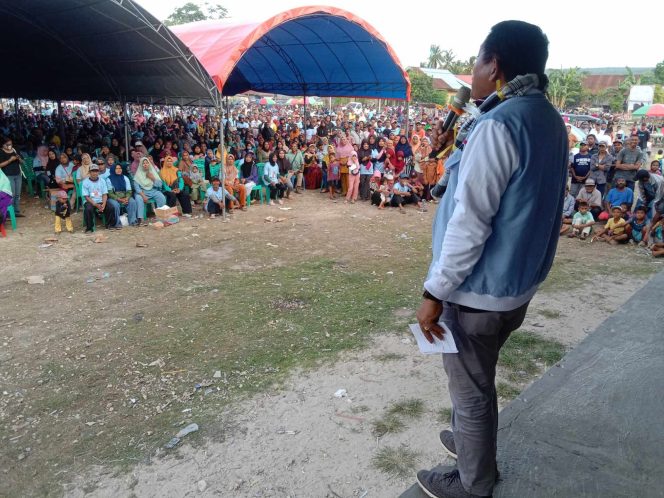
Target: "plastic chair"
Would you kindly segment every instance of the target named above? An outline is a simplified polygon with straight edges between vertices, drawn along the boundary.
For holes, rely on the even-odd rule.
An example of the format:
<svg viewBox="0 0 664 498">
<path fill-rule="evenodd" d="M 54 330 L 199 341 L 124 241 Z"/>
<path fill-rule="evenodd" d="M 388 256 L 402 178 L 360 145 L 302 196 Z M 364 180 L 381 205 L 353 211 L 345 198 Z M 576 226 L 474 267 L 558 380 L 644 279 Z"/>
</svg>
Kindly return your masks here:
<svg viewBox="0 0 664 498">
<path fill-rule="evenodd" d="M 156 201 L 152 199 L 148 199 L 148 200 L 144 205 L 144 213 L 143 220 L 147 222 L 148 216 L 147 218 L 148 208 L 150 205 L 152 208 L 153 213 L 154 213 L 157 206 L 156 205 Z"/>
<path fill-rule="evenodd" d="M 9 216 L 11 224 L 12 230 L 15 231 L 16 229 L 16 221 L 15 212 L 12 204 L 7 209 L 7 215 Z M 6 233 L 5 226 L 6 219 L 1 223 L 0 224 L 0 234 L 4 237 L 6 237 Z"/>
<path fill-rule="evenodd" d="M 75 187 L 76 195 L 76 203 L 75 201 L 76 208 L 76 212 L 79 212 L 80 208 L 82 207 L 84 202 L 84 198 L 82 192 L 82 182 L 79 181 L 77 171 L 73 177 Z"/>
<path fill-rule="evenodd" d="M 252 189 L 252 193 L 257 190 L 259 193 L 259 198 L 260 204 L 264 204 L 267 202 L 266 199 L 269 195 L 267 188 L 264 184 L 263 179 L 264 163 L 258 163 L 256 164 L 258 176 L 258 182 Z"/>
<path fill-rule="evenodd" d="M 21 170 L 24 178 L 25 178 L 28 191 L 29 195 L 32 196 L 34 195 L 34 185 L 33 185 L 36 181 L 36 176 L 33 169 L 33 157 L 27 157 L 21 165 Z"/>
</svg>

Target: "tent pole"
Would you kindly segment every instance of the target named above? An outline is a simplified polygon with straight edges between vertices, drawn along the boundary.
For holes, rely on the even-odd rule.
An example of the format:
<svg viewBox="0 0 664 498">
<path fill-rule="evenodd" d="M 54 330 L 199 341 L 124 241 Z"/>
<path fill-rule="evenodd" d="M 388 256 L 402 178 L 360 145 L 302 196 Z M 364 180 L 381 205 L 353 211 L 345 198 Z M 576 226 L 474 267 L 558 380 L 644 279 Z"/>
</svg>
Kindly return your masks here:
<svg viewBox="0 0 664 498">
<path fill-rule="evenodd" d="M 123 97 L 122 103 L 124 122 L 124 130 L 125 152 L 125 161 L 129 162 L 130 135 L 129 132 L 129 119 L 128 104 Z"/>
<path fill-rule="evenodd" d="M 59 131 L 61 142 L 61 147 L 64 149 L 66 146 L 66 139 L 64 125 L 64 118 L 62 110 L 62 101 L 58 100 L 57 104 L 58 114 L 59 127 Z"/>
<path fill-rule="evenodd" d="M 405 126 L 406 132 L 406 137 L 409 143 L 410 141 L 410 133 L 409 135 L 410 128 L 409 107 L 409 102 L 410 101 L 406 100 L 406 105 L 405 109 L 406 115 L 406 122 Z"/>
<path fill-rule="evenodd" d="M 19 112 L 19 108 L 18 97 L 15 97 L 14 100 L 15 113 L 16 121 L 17 133 L 20 137 L 21 131 L 20 121 Z"/>
<path fill-rule="evenodd" d="M 224 146 L 225 136 L 224 138 L 225 130 L 225 125 L 224 127 L 222 108 L 221 102 L 219 102 L 217 109 L 219 117 L 219 131 L 220 135 L 219 139 L 220 141 L 219 146 L 220 158 L 220 162 L 221 162 L 219 171 L 222 191 L 222 194 L 225 188 L 225 151 Z M 222 217 L 225 222 L 227 218 L 227 214 L 225 206 L 225 200 L 226 202 L 225 195 L 222 204 Z M 227 102 L 227 96 L 226 99 Z"/>
</svg>

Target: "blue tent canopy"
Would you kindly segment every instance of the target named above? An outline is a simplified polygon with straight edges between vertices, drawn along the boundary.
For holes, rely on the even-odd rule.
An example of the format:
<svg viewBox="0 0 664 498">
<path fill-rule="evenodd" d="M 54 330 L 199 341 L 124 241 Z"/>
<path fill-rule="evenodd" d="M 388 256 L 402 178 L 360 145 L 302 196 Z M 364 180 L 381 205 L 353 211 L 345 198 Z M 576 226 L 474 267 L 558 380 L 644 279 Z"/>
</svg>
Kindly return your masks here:
<svg viewBox="0 0 664 498">
<path fill-rule="evenodd" d="M 208 21 L 173 27 L 173 31 L 197 57 L 225 95 L 235 95 L 249 90 L 290 95 L 345 96 L 408 100 L 410 96 L 410 81 L 393 50 L 376 30 L 367 23 L 348 12 L 330 7 L 313 6 L 293 9 L 278 15 L 262 23 L 235 25 L 222 21 Z"/>
</svg>

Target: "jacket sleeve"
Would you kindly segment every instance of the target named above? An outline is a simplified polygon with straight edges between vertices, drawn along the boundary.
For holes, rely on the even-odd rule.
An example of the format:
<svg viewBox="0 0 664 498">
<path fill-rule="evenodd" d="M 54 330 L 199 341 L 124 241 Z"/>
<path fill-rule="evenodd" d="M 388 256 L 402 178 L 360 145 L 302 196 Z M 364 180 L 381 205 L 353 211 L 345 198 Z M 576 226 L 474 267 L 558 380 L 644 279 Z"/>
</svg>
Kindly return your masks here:
<svg viewBox="0 0 664 498">
<path fill-rule="evenodd" d="M 424 287 L 432 294 L 442 300 L 447 300 L 451 293 L 455 291 L 472 272 L 482 254 L 485 242 L 492 233 L 492 220 L 500 206 L 502 196 L 511 178 L 519 163 L 518 151 L 509 133 L 504 125 L 493 120 L 485 120 L 477 124 L 464 151 L 459 168 L 458 186 L 453 197 L 456 203 L 445 234 L 439 259 L 435 264 L 428 280 L 424 283 Z"/>
</svg>

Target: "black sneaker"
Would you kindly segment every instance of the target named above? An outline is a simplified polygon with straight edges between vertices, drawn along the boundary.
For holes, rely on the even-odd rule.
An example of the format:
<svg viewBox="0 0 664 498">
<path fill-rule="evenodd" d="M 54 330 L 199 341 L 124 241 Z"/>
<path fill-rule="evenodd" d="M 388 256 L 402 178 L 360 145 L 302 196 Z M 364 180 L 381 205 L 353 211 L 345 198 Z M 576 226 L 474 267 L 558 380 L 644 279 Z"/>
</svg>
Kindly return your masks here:
<svg viewBox="0 0 664 498">
<path fill-rule="evenodd" d="M 439 437 L 441 443 L 443 447 L 450 457 L 457 459 L 457 456 L 453 432 L 449 430 L 444 430 L 440 432 Z"/>
<path fill-rule="evenodd" d="M 475 495 L 467 492 L 461 483 L 458 469 L 445 473 L 433 471 L 423 470 L 417 473 L 417 481 L 422 490 L 431 498 L 480 498 L 480 495 Z"/>
</svg>

